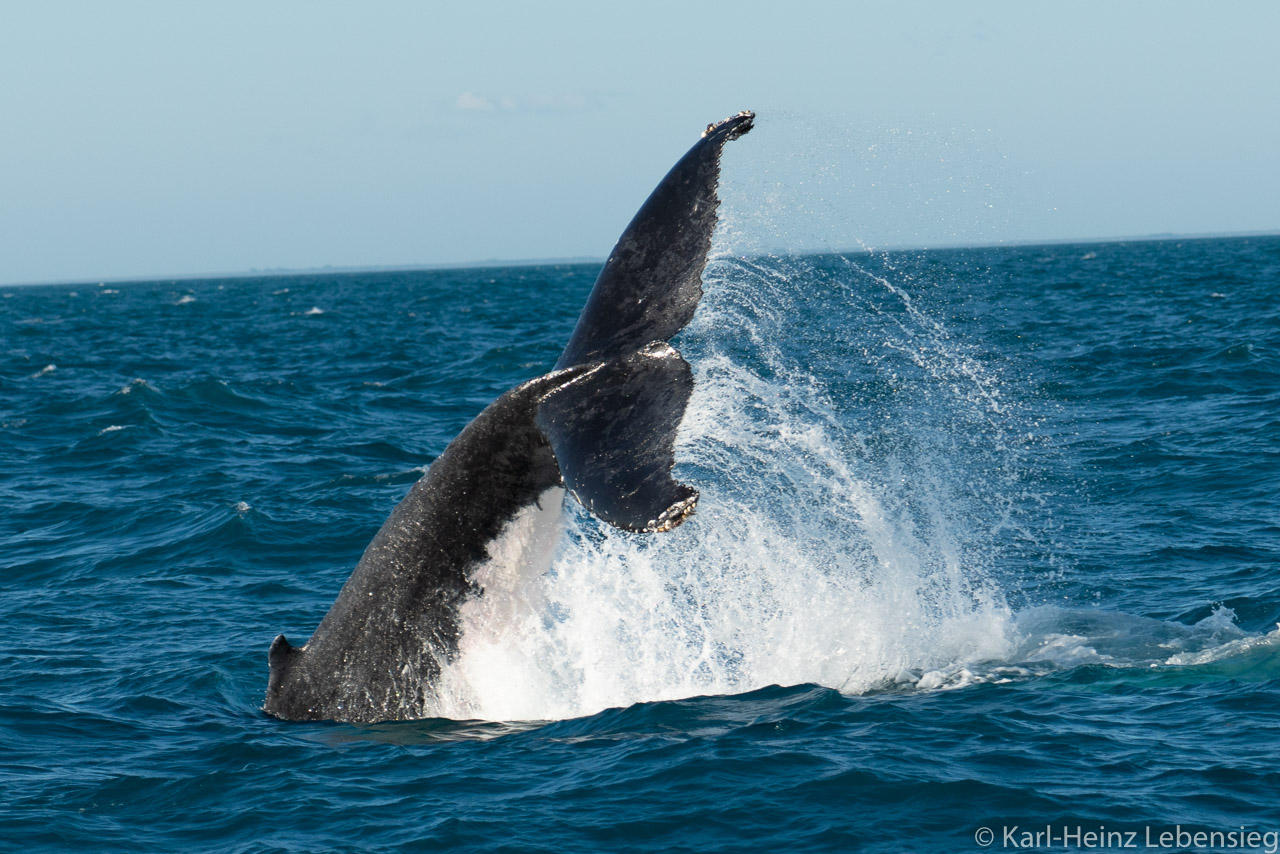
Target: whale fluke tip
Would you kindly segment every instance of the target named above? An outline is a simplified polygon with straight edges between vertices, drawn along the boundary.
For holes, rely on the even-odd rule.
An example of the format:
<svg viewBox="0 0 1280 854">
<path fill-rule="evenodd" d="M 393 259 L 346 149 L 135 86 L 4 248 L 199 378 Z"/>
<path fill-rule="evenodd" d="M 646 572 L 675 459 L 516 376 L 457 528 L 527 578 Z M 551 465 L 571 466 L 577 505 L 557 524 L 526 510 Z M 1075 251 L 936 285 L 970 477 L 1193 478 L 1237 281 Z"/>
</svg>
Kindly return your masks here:
<svg viewBox="0 0 1280 854">
<path fill-rule="evenodd" d="M 709 124 L 701 136 L 705 138 L 719 132 L 723 133 L 726 141 L 733 140 L 747 133 L 753 126 L 755 112 L 748 110 L 744 110 L 720 121 Z"/>
<path fill-rule="evenodd" d="M 649 521 L 648 525 L 640 530 L 647 533 L 667 532 L 679 526 L 694 513 L 699 496 L 698 490 L 690 488 L 691 495 L 674 503 L 660 514 L 657 519 Z"/>
</svg>

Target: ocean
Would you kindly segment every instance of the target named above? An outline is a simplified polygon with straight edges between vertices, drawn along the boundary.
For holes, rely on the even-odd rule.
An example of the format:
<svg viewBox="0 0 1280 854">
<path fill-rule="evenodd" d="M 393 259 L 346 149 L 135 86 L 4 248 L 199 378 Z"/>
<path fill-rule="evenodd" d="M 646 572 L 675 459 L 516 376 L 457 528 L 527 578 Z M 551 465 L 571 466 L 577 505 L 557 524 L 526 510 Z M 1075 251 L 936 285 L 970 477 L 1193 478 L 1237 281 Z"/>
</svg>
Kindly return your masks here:
<svg viewBox="0 0 1280 854">
<path fill-rule="evenodd" d="M 697 316 L 674 342 L 693 366 L 696 388 L 678 438 L 676 475 L 702 491 L 696 515 L 667 535 L 613 531 L 571 503 L 553 566 L 497 608 L 473 615 L 429 720 L 368 725 L 282 722 L 261 713 L 270 641 L 278 632 L 301 644 L 321 620 L 380 523 L 452 437 L 501 392 L 553 366 L 599 269 L 591 264 L 0 287 L 0 675 L 0 849 L 16 851 L 870 852 L 1109 849 L 1278 851 L 1280 808 L 1280 236 L 786 256 L 716 254 Z"/>
</svg>

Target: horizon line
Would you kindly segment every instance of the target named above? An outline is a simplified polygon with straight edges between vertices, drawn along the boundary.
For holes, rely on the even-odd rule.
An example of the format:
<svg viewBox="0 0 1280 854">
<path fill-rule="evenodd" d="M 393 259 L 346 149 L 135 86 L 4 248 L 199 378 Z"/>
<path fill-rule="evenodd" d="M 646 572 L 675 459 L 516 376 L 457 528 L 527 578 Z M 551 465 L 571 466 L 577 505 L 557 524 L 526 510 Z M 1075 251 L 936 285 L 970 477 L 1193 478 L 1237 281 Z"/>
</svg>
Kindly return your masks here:
<svg viewBox="0 0 1280 854">
<path fill-rule="evenodd" d="M 213 280 L 240 278 L 260 278 L 426 271 L 603 264 L 608 256 L 561 256 L 547 258 L 493 259 L 454 262 L 371 265 L 326 265 L 311 267 L 252 268 L 240 271 L 98 277 L 6 283 L 0 284 L 2 288 L 71 285 L 92 285 Z M 946 250 L 1075 245 L 1102 245 L 1112 243 L 1263 237 L 1280 237 L 1280 229 L 1268 230 L 1225 232 L 1160 233 L 1088 238 L 1057 238 L 997 241 L 977 243 L 904 244 L 881 246 L 868 245 L 841 249 L 820 249 L 781 253 L 800 255 L 862 254 L 881 252 L 924 252 Z"/>
</svg>

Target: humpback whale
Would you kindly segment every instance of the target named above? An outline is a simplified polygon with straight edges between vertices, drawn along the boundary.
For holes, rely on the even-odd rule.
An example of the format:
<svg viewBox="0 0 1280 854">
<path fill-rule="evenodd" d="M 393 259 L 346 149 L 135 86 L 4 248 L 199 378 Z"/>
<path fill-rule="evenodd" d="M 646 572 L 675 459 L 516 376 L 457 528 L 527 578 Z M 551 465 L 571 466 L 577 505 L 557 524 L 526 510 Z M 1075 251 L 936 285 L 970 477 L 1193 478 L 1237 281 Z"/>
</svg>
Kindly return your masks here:
<svg viewBox="0 0 1280 854">
<path fill-rule="evenodd" d="M 631 532 L 663 532 L 677 527 L 693 513 L 699 492 L 672 477 L 675 435 L 693 388 L 691 368 L 669 341 L 691 319 L 702 294 L 702 277 L 717 219 L 720 156 L 725 144 L 751 130 L 755 114 L 745 111 L 711 125 L 657 185 L 622 234 L 602 268 L 565 349 L 551 372 L 512 388 L 483 410 L 441 453 L 377 532 L 332 606 L 306 644 L 295 648 L 280 634 L 271 645 L 264 711 L 281 719 L 371 722 L 424 717 L 436 679 L 457 653 L 461 633 L 459 608 L 483 595 L 492 563 L 549 554 L 554 544 L 530 542 L 538 515 L 558 513 L 566 491 L 599 519 Z"/>
</svg>

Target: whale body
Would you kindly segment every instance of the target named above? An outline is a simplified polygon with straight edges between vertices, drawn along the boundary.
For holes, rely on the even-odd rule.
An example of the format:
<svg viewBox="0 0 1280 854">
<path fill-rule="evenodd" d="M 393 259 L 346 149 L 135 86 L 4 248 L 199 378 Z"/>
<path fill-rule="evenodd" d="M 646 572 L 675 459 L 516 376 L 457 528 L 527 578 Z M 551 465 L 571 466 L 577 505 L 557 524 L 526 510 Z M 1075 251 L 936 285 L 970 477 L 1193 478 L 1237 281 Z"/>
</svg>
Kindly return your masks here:
<svg viewBox="0 0 1280 854">
<path fill-rule="evenodd" d="M 617 527 L 634 532 L 665 532 L 681 524 L 696 509 L 697 490 L 672 478 L 675 435 L 693 388 L 690 366 L 668 342 L 690 320 L 702 294 L 702 277 L 717 219 L 720 158 L 724 144 L 750 131 L 755 114 L 745 111 L 712 125 L 659 183 L 622 234 L 601 271 L 567 345 L 552 371 L 511 389 L 485 408 L 445 449 L 382 525 L 329 611 L 306 644 L 295 648 L 280 634 L 271 645 L 264 711 L 281 719 L 370 722 L 424 717 L 441 670 L 457 655 L 460 633 L 459 608 L 484 594 L 498 565 L 550 559 L 559 531 L 557 522 L 566 491 L 596 516 Z"/>
</svg>

